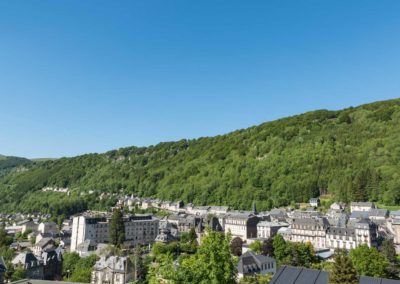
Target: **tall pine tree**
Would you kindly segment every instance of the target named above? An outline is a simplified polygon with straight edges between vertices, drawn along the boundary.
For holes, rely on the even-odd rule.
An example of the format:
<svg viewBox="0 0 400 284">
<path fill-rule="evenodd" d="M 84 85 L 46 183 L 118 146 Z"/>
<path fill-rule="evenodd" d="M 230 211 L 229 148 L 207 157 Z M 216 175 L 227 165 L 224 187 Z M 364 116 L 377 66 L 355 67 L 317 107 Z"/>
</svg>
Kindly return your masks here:
<svg viewBox="0 0 400 284">
<path fill-rule="evenodd" d="M 117 247 L 121 247 L 123 245 L 125 238 L 125 226 L 123 220 L 123 214 L 121 210 L 120 209 L 116 209 L 113 213 L 111 218 L 109 234 L 110 234 L 110 239 L 111 243 Z"/>
<path fill-rule="evenodd" d="M 330 274 L 329 281 L 330 284 L 359 284 L 358 279 L 355 268 L 352 263 L 345 250 L 341 249 L 336 249 L 334 257 L 334 264 L 332 270 Z"/>
</svg>

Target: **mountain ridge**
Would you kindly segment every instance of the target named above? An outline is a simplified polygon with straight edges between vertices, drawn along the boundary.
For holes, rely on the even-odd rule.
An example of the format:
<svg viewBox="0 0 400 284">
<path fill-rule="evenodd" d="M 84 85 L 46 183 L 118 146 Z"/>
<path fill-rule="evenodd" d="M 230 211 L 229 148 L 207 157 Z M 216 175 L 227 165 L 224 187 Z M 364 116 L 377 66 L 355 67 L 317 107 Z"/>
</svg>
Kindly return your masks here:
<svg viewBox="0 0 400 284">
<path fill-rule="evenodd" d="M 81 198 L 82 206 L 93 208 L 104 206 L 105 201 L 95 200 L 103 192 L 122 192 L 171 200 L 180 199 L 198 204 L 221 204 L 239 208 L 250 208 L 251 202 L 256 199 L 258 209 L 265 209 L 297 202 L 303 202 L 322 193 L 331 193 L 337 201 L 368 200 L 389 204 L 400 204 L 400 160 L 400 99 L 393 99 L 334 111 L 318 110 L 283 118 L 221 135 L 161 143 L 145 147 L 127 147 L 100 153 L 92 153 L 69 158 L 29 163 L 23 172 L 12 172 L 0 178 L 0 194 L 6 194 L 7 198 L 0 208 L 5 211 L 15 208 L 23 211 L 38 210 L 43 202 L 49 203 L 50 193 L 43 193 L 39 190 L 46 186 L 69 187 L 72 195 L 61 200 L 72 200 L 92 190 L 95 198 Z M 37 201 L 39 195 L 43 200 Z"/>
</svg>

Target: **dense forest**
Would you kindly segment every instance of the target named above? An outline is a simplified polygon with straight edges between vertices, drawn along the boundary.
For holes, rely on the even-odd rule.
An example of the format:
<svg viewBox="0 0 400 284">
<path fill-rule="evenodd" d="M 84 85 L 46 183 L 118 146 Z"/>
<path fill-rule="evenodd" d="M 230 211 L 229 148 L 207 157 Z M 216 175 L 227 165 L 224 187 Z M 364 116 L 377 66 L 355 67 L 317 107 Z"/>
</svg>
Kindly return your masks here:
<svg viewBox="0 0 400 284">
<path fill-rule="evenodd" d="M 17 157 L 8 156 L 0 155 L 0 175 L 4 174 L 8 171 L 18 166 L 27 164 L 31 162 L 29 159 Z"/>
<path fill-rule="evenodd" d="M 303 202 L 322 193 L 332 195 L 334 199 L 347 202 L 369 200 L 388 205 L 400 205 L 400 99 L 369 104 L 337 111 L 319 110 L 278 120 L 219 136 L 163 143 L 147 147 L 130 147 L 99 154 L 89 154 L 76 157 L 30 163 L 16 168 L 0 178 L 0 211 L 25 211 L 46 210 L 61 211 L 66 209 L 74 211 L 83 208 L 95 208 L 112 201 L 97 198 L 103 192 L 123 192 L 140 196 L 157 197 L 166 200 L 182 200 L 200 205 L 205 204 L 221 204 L 248 210 L 255 199 L 258 207 L 262 210 L 298 202 Z M 60 193 L 40 192 L 44 186 L 69 187 L 71 196 Z M 80 197 L 81 192 L 95 191 L 92 195 Z"/>
</svg>

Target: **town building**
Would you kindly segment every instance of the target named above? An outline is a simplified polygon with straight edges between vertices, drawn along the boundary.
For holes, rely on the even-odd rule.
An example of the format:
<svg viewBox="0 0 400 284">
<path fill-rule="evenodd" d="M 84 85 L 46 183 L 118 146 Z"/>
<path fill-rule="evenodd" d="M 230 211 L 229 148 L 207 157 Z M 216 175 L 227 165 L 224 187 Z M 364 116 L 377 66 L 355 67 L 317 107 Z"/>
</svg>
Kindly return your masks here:
<svg viewBox="0 0 400 284">
<path fill-rule="evenodd" d="M 43 267 L 42 262 L 41 264 L 39 260 L 33 253 L 29 252 L 25 252 L 18 254 L 11 262 L 14 268 L 23 267 L 26 273 L 26 278 L 33 279 L 43 279 Z"/>
<path fill-rule="evenodd" d="M 371 210 L 367 212 L 369 213 L 368 215 L 369 219 L 376 222 L 382 222 L 386 220 L 389 216 L 389 211 L 386 209 L 371 209 Z"/>
<path fill-rule="evenodd" d="M 177 240 L 177 238 L 172 235 L 170 230 L 167 228 L 161 228 L 160 231 L 155 240 L 155 242 L 162 243 L 169 243 Z"/>
<path fill-rule="evenodd" d="M 269 213 L 270 221 L 286 221 L 287 215 L 283 210 L 274 208 Z"/>
<path fill-rule="evenodd" d="M 345 203 L 341 202 L 335 202 L 330 205 L 330 209 L 333 210 L 342 212 L 345 208 L 346 207 Z"/>
<path fill-rule="evenodd" d="M 294 219 L 294 220 L 291 226 L 291 235 L 292 241 L 297 242 L 309 242 L 317 249 L 321 249 L 326 248 L 326 233 L 329 226 L 329 223 L 326 218 L 315 218 L 317 219 L 310 218 L 305 219 Z"/>
<path fill-rule="evenodd" d="M 289 227 L 289 224 L 285 222 L 269 221 L 262 221 L 257 224 L 257 237 L 260 238 L 269 238 L 275 236 L 278 232 L 279 229 L 283 227 Z"/>
<path fill-rule="evenodd" d="M 355 230 L 356 242 L 356 246 L 363 244 L 365 244 L 369 246 L 369 247 L 373 246 L 377 246 L 377 227 L 374 223 L 367 219 L 364 219 L 359 221 L 353 225 Z"/>
<path fill-rule="evenodd" d="M 111 218 L 111 214 L 107 213 L 93 212 L 89 211 L 73 218 L 71 242 L 71 251 L 76 251 L 78 245 L 87 240 L 92 240 L 96 243 L 109 243 L 109 226 Z M 124 246 L 131 247 L 138 245 L 145 245 L 153 243 L 158 233 L 159 220 L 151 215 L 125 215 L 123 219 L 125 227 L 125 239 Z"/>
<path fill-rule="evenodd" d="M 195 228 L 199 221 L 199 217 L 197 217 L 193 215 L 183 214 L 179 214 L 177 215 L 173 215 L 169 216 L 167 220 L 168 220 L 169 223 L 174 223 L 180 232 L 186 232 L 190 231 L 190 229 Z"/>
<path fill-rule="evenodd" d="M 28 231 L 35 232 L 38 230 L 38 224 L 31 220 L 26 220 L 22 222 L 19 224 L 23 227 L 22 228 L 21 232 L 24 233 Z"/>
<path fill-rule="evenodd" d="M 43 222 L 38 225 L 38 232 L 42 233 L 43 234 L 49 234 L 55 236 L 59 234 L 59 229 L 58 225 L 54 222 Z"/>
<path fill-rule="evenodd" d="M 48 251 L 42 253 L 41 258 L 41 259 L 43 263 L 43 279 L 46 280 L 58 280 L 58 281 L 62 279 L 62 264 L 63 260 L 61 250 L 57 249 L 56 250 Z"/>
<path fill-rule="evenodd" d="M 274 274 L 276 271 L 276 260 L 268 256 L 261 255 L 257 255 L 251 251 L 248 251 L 239 257 L 239 261 L 237 267 L 238 274 L 238 278 L 242 278 L 249 275 L 259 274 L 263 275 L 270 274 Z"/>
<path fill-rule="evenodd" d="M 394 235 L 394 243 L 396 244 L 400 244 L 400 218 L 395 218 L 397 219 L 393 219 L 392 223 L 392 227 L 391 225 Z"/>
<path fill-rule="evenodd" d="M 55 241 L 51 238 L 42 238 L 32 247 L 32 251 L 36 256 L 40 256 L 43 252 L 56 249 L 55 248 Z"/>
<path fill-rule="evenodd" d="M 315 207 L 319 207 L 320 205 L 320 199 L 319 197 L 317 198 L 311 198 L 309 201 L 310 206 Z"/>
<path fill-rule="evenodd" d="M 233 237 L 240 237 L 244 241 L 250 238 L 257 238 L 257 225 L 260 220 L 260 218 L 252 214 L 240 213 L 234 214 L 228 215 L 225 219 L 224 229 L 225 233 L 230 232 Z"/>
<path fill-rule="evenodd" d="M 91 284 L 124 284 L 130 282 L 134 275 L 133 267 L 128 257 L 111 256 L 107 258 L 103 257 L 98 261 L 97 261 L 93 268 L 91 279 Z"/>
<path fill-rule="evenodd" d="M 351 202 L 350 206 L 351 212 L 356 211 L 370 211 L 371 209 L 375 209 L 375 207 L 374 203 L 370 202 Z"/>
</svg>

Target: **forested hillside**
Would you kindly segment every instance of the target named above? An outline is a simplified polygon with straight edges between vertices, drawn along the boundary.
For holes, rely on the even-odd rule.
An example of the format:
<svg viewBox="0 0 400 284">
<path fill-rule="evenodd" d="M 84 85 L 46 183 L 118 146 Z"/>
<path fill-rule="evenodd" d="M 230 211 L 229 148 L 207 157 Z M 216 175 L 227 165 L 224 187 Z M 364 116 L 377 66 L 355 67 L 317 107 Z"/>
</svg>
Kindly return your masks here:
<svg viewBox="0 0 400 284">
<path fill-rule="evenodd" d="M 27 164 L 31 162 L 31 161 L 25 158 L 16 157 L 0 155 L 0 175 L 4 174 L 7 171 L 18 166 Z"/>
<path fill-rule="evenodd" d="M 93 208 L 106 201 L 91 197 L 78 198 L 78 193 L 94 190 L 97 197 L 102 192 L 116 192 L 120 190 L 142 196 L 154 196 L 168 200 L 182 199 L 197 204 L 222 204 L 240 208 L 250 208 L 252 200 L 256 200 L 258 208 L 263 209 L 290 204 L 292 202 L 304 202 L 320 193 L 331 193 L 337 201 L 369 200 L 391 205 L 400 204 L 400 99 L 370 104 L 338 111 L 320 110 L 282 119 L 215 137 L 164 143 L 148 147 L 129 147 L 101 154 L 93 154 L 29 164 L 26 171 L 10 173 L 0 179 L 0 210 L 54 210 L 59 211 L 66 206 L 71 210 L 83 207 Z M 45 186 L 70 187 L 71 196 L 39 192 Z"/>
</svg>

